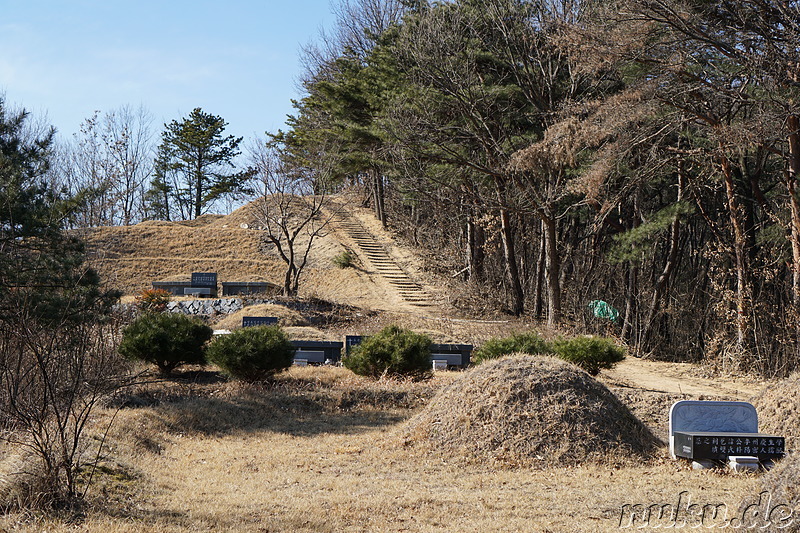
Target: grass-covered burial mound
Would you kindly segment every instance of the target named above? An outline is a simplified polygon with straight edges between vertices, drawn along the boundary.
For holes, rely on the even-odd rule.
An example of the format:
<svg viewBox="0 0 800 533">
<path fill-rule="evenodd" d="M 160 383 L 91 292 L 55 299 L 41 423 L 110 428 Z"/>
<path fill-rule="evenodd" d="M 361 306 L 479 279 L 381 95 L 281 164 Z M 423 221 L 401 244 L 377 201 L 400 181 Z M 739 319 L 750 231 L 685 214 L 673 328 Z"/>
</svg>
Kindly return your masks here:
<svg viewBox="0 0 800 533">
<path fill-rule="evenodd" d="M 800 531 L 800 485 L 798 481 L 800 477 L 800 453 L 788 453 L 785 458 L 777 462 L 773 469 L 768 472 L 752 492 L 741 503 L 737 517 L 742 519 L 741 529 L 748 529 L 768 532 L 787 531 Z"/>
<path fill-rule="evenodd" d="M 758 412 L 759 432 L 786 437 L 786 448 L 790 450 L 796 449 L 800 443 L 800 373 L 796 373 L 785 379 L 770 385 L 751 401 Z"/>
<path fill-rule="evenodd" d="M 520 355 L 489 362 L 469 371 L 439 392 L 429 405 L 402 428 L 400 436 L 404 444 L 424 447 L 444 457 L 464 459 L 470 462 L 487 460 L 509 466 L 556 466 L 586 463 L 623 463 L 648 457 L 661 444 L 650 431 L 603 385 L 575 366 L 553 357 Z"/>
</svg>

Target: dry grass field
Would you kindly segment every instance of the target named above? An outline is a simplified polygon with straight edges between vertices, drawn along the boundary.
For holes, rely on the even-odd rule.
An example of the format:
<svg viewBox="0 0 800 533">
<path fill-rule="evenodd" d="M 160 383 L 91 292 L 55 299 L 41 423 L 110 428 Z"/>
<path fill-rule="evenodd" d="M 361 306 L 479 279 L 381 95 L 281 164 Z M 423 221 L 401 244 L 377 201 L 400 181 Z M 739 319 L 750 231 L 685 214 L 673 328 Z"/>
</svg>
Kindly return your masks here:
<svg viewBox="0 0 800 533">
<path fill-rule="evenodd" d="M 462 375 L 457 372 L 438 373 L 431 382 L 369 381 L 341 368 L 294 367 L 266 385 L 246 385 L 225 381 L 213 368 L 188 370 L 173 379 L 148 378 L 100 412 L 95 424 L 97 437 L 115 417 L 85 516 L 67 519 L 15 514 L 0 517 L 0 531 L 101 531 L 105 532 L 298 531 L 611 531 L 619 528 L 623 505 L 677 503 L 726 504 L 734 514 L 743 495 L 753 492 L 759 476 L 692 470 L 667 458 L 666 448 L 660 447 L 649 459 L 625 465 L 594 463 L 577 466 L 552 464 L 542 468 L 511 467 L 490 462 L 473 462 L 435 450 L 406 447 L 398 436 L 407 420 L 429 402 L 436 392 Z"/>
<path fill-rule="evenodd" d="M 750 399 L 763 389 L 765 382 L 705 376 L 697 366 L 628 359 L 611 371 L 603 371 L 591 386 L 552 381 L 552 375 L 532 379 L 518 368 L 519 383 L 554 384 L 560 394 L 545 399 L 528 389 L 523 408 L 497 409 L 495 414 L 551 423 L 537 432 L 559 444 L 524 464 L 493 459 L 508 454 L 474 453 L 469 446 L 491 446 L 497 431 L 514 433 L 507 442 L 525 443 L 524 424 L 496 424 L 483 408 L 521 398 L 501 374 L 466 382 L 471 404 L 453 420 L 440 412 L 444 401 L 458 403 L 462 372 L 439 372 L 429 381 L 367 380 L 339 367 L 293 367 L 268 383 L 248 385 L 227 380 L 213 367 L 191 367 L 165 379 L 146 370 L 139 382 L 96 411 L 87 452 L 93 457 L 102 441 L 100 468 L 83 472 L 94 479 L 83 513 L 60 516 L 30 512 L 0 514 L 0 532 L 278 532 L 456 531 L 599 532 L 644 525 L 631 522 L 631 504 L 657 512 L 648 526 L 664 528 L 699 525 L 688 513 L 692 509 L 719 511 L 699 526 L 719 526 L 736 515 L 742 498 L 757 491 L 764 476 L 716 471 L 697 471 L 670 459 L 666 448 L 668 407 L 677 399 Z M 154 280 L 188 279 L 192 271 L 216 271 L 222 281 L 280 281 L 282 265 L 262 247 L 252 205 L 227 216 L 208 216 L 186 223 L 149 222 L 126 228 L 98 228 L 88 232 L 92 263 L 109 283 L 131 297 Z M 391 323 L 429 334 L 435 342 L 475 343 L 531 328 L 524 320 L 471 320 L 447 316 L 439 306 L 409 310 L 376 274 L 362 268 L 333 268 L 330 260 L 346 246 L 334 231 L 320 240 L 301 285 L 301 295 L 322 298 L 333 305 L 326 311 L 302 312 L 271 304 L 214 319 L 215 329 L 236 329 L 244 314 L 277 316 L 291 338 L 338 339 L 347 334 L 372 334 Z M 631 413 L 637 418 L 635 427 L 660 440 L 631 454 L 593 439 Z M 413 253 L 396 245 L 367 212 L 352 211 L 409 273 L 418 268 Z M 9 468 L 22 462 L 15 449 L 0 449 L 0 496 L 8 496 Z M 590 418 L 575 427 L 562 424 L 581 410 L 604 413 L 601 401 L 614 404 L 618 415 Z M 788 394 L 762 395 L 763 408 L 769 410 Z M 571 440 L 592 460 L 582 461 L 567 453 Z M 578 389 L 601 391 L 583 397 Z M 547 414 L 562 412 L 561 423 Z M 540 331 L 547 338 L 562 331 Z M 617 396 L 610 401 L 605 387 Z M 414 440 L 408 434 L 430 436 Z"/>
</svg>

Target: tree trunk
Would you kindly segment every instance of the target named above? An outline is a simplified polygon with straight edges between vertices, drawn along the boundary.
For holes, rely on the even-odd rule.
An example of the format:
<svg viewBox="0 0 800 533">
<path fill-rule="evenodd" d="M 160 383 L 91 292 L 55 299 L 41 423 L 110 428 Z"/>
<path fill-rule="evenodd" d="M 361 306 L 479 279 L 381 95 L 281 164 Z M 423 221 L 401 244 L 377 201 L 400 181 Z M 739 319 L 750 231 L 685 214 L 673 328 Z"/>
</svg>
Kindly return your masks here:
<svg viewBox="0 0 800 533">
<path fill-rule="evenodd" d="M 522 315 L 524 308 L 524 293 L 519 274 L 518 266 L 516 260 L 516 254 L 510 217 L 508 211 L 505 207 L 501 207 L 499 212 L 501 225 L 501 237 L 505 264 L 505 268 L 511 290 L 512 302 L 512 307 L 511 312 L 516 316 Z M 504 199 L 503 197 L 504 187 L 498 178 L 495 182 L 498 201 L 500 206 L 504 206 Z"/>
<path fill-rule="evenodd" d="M 647 350 L 648 337 L 652 329 L 653 323 L 670 278 L 677 264 L 680 236 L 680 217 L 677 212 L 674 217 L 670 228 L 669 245 L 669 249 L 663 269 L 655 285 L 653 296 L 647 316 L 644 323 L 644 328 L 641 338 L 641 343 Z M 683 161 L 678 162 L 678 185 L 676 202 L 680 202 L 683 198 L 683 192 L 685 188 L 686 176 Z"/>
<path fill-rule="evenodd" d="M 787 179 L 787 187 L 789 194 L 791 221 L 791 231 L 790 236 L 793 260 L 792 269 L 792 299 L 796 312 L 800 313 L 800 199 L 798 199 L 797 182 L 800 171 L 800 117 L 791 114 L 787 121 L 790 132 L 788 137 L 789 153 Z"/>
<path fill-rule="evenodd" d="M 750 310 L 749 286 L 747 253 L 746 246 L 747 238 L 743 224 L 739 206 L 736 196 L 732 165 L 727 157 L 721 156 L 721 166 L 726 189 L 729 215 L 734 237 L 734 256 L 736 275 L 736 319 L 737 347 L 742 352 L 749 351 Z"/>
<path fill-rule="evenodd" d="M 475 282 L 480 282 L 484 277 L 484 255 L 483 246 L 485 238 L 483 229 L 470 214 L 467 224 L 467 241 L 466 252 L 468 265 L 467 276 L 467 280 Z"/>
<path fill-rule="evenodd" d="M 385 227 L 387 219 L 385 213 L 383 179 L 379 171 L 371 168 L 370 173 L 372 176 L 374 207 L 377 217 L 380 221 L 383 227 Z"/>
<path fill-rule="evenodd" d="M 538 319 L 543 318 L 543 310 L 545 270 L 546 269 L 545 260 L 545 254 L 546 242 L 542 223 L 542 230 L 539 242 L 539 249 L 536 263 L 534 305 L 533 315 Z"/>
<path fill-rule="evenodd" d="M 635 346 L 637 345 L 634 332 L 635 319 L 637 310 L 636 297 L 638 286 L 638 279 L 639 269 L 637 265 L 631 262 L 627 262 L 626 282 L 625 293 L 625 309 L 621 334 L 622 339 L 630 343 Z"/>
<path fill-rule="evenodd" d="M 198 157 L 196 173 L 195 180 L 195 210 L 195 219 L 201 215 L 202 199 L 202 161 L 200 157 Z"/>
<path fill-rule="evenodd" d="M 554 326 L 560 321 L 561 317 L 560 266 L 560 259 L 557 248 L 557 242 L 556 221 L 549 213 L 541 218 L 544 227 L 545 243 L 546 270 L 547 290 L 547 325 Z"/>
<path fill-rule="evenodd" d="M 163 190 L 164 212 L 164 216 L 166 221 L 171 221 L 171 217 L 169 203 L 169 191 L 165 185 Z"/>
<path fill-rule="evenodd" d="M 789 155 L 787 175 L 787 187 L 789 195 L 791 223 L 790 239 L 792 248 L 792 300 L 794 315 L 793 319 L 797 322 L 800 315 L 800 199 L 798 199 L 797 182 L 800 171 L 800 118 L 796 115 L 790 115 L 787 121 L 789 132 L 788 140 L 789 148 Z M 795 355 L 800 356 L 800 324 L 799 322 L 795 331 Z"/>
</svg>

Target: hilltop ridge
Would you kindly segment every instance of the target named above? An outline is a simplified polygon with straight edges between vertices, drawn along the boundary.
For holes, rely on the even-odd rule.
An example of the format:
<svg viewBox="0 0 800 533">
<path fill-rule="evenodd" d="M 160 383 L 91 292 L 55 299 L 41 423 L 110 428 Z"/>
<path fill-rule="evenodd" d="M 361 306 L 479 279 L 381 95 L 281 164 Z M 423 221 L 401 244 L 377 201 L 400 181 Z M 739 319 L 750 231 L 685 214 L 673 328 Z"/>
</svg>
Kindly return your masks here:
<svg viewBox="0 0 800 533">
<path fill-rule="evenodd" d="M 150 287 L 152 281 L 188 280 L 192 272 L 201 271 L 217 272 L 220 281 L 268 281 L 282 286 L 285 267 L 277 252 L 264 242 L 263 230 L 254 201 L 227 215 L 205 215 L 190 221 L 147 221 L 131 226 L 87 228 L 86 234 L 89 261 L 109 286 L 131 296 Z M 324 214 L 331 222 L 313 244 L 299 289 L 301 297 L 315 297 L 338 303 L 371 309 L 399 311 L 424 311 L 433 301 L 430 276 L 421 270 L 414 252 L 399 244 L 370 212 L 341 197 L 335 197 Z M 334 266 L 333 259 L 345 250 L 355 256 L 354 266 L 347 268 Z M 353 226 L 358 228 L 358 236 L 351 235 Z M 303 247 L 308 240 L 299 242 Z"/>
</svg>

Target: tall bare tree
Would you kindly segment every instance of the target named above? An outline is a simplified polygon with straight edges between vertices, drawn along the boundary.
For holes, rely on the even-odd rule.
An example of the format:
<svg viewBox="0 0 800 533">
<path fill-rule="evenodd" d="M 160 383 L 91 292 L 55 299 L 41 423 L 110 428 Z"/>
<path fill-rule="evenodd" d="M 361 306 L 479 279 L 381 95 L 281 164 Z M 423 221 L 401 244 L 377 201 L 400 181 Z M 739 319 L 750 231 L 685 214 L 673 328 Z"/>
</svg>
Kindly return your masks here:
<svg viewBox="0 0 800 533">
<path fill-rule="evenodd" d="M 70 190 L 76 193 L 81 192 L 86 200 L 86 205 L 79 218 L 79 224 L 86 226 L 113 225 L 131 225 L 143 219 L 143 202 L 144 188 L 152 170 L 153 149 L 150 129 L 151 121 L 149 113 L 142 107 L 123 106 L 118 109 L 103 113 L 97 111 L 83 122 L 79 133 L 75 134 L 72 142 L 64 148 L 65 156 L 55 170 L 61 173 Z"/>
<path fill-rule="evenodd" d="M 322 162 L 312 170 L 293 167 L 283 158 L 280 146 L 274 142 L 263 141 L 250 148 L 251 164 L 255 171 L 254 187 L 260 196 L 256 201 L 260 220 L 263 225 L 265 244 L 275 250 L 286 266 L 282 293 L 287 296 L 296 296 L 299 290 L 300 278 L 308 262 L 309 255 L 316 239 L 324 235 L 332 214 L 325 209 L 328 205 L 326 184 L 329 180 L 330 167 Z"/>
</svg>

